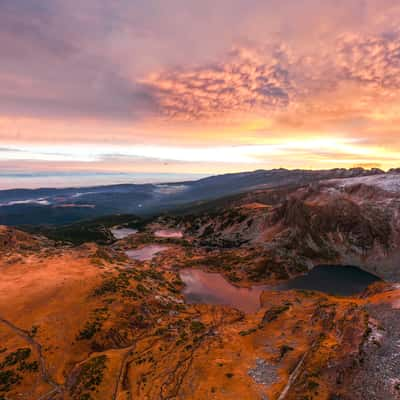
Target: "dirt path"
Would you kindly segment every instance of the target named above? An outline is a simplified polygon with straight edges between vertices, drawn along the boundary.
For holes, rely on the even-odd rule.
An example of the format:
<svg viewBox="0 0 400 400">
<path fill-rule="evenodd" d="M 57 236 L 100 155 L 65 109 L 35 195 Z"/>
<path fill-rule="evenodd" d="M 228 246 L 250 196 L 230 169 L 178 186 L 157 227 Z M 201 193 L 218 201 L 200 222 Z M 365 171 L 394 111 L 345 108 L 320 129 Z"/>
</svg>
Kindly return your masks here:
<svg viewBox="0 0 400 400">
<path fill-rule="evenodd" d="M 129 357 L 133 355 L 133 352 L 136 346 L 136 340 L 135 343 L 126 349 L 126 351 L 121 361 L 120 369 L 119 370 L 118 377 L 117 377 L 114 391 L 113 395 L 112 400 L 116 400 L 119 392 L 119 388 L 124 377 L 126 367 Z"/>
<path fill-rule="evenodd" d="M 44 357 L 43 358 L 42 346 L 37 342 L 25 331 L 19 328 L 13 324 L 9 321 L 5 319 L 0 316 L 0 323 L 2 323 L 8 327 L 18 335 L 28 342 L 35 350 L 37 352 L 39 361 L 39 368 L 41 376 L 44 382 L 46 382 L 54 388 L 49 392 L 38 399 L 43 400 L 48 398 L 54 394 L 59 394 L 63 392 L 63 387 L 54 380 L 51 376 L 50 372 L 48 371 Z"/>
<path fill-rule="evenodd" d="M 283 400 L 287 397 L 286 396 L 302 371 L 302 367 L 307 357 L 314 349 L 316 345 L 317 341 L 314 341 L 308 351 L 303 355 L 293 371 L 290 375 L 287 383 L 283 390 L 278 398 L 278 400 Z"/>
</svg>

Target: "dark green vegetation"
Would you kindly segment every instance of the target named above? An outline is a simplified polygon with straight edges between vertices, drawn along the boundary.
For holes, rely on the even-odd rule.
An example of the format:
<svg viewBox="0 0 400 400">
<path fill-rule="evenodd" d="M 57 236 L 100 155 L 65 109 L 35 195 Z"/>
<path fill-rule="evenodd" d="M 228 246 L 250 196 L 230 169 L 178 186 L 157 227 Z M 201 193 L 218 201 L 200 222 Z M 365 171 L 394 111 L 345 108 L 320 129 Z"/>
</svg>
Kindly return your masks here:
<svg viewBox="0 0 400 400">
<path fill-rule="evenodd" d="M 130 268 L 126 270 L 120 270 L 116 273 L 104 273 L 102 283 L 92 291 L 89 297 L 102 298 L 104 307 L 94 309 L 87 320 L 76 334 L 76 341 L 90 341 L 90 344 L 95 351 L 100 351 L 104 349 L 104 340 L 116 340 L 120 344 L 127 345 L 135 329 L 141 329 L 148 328 L 154 324 L 153 318 L 149 318 L 150 314 L 161 316 L 180 309 L 182 305 L 163 298 L 160 302 L 152 305 L 146 301 L 151 291 L 158 290 L 162 287 L 174 294 L 178 291 L 174 285 L 166 280 L 162 273 L 151 269 L 147 270 Z M 194 322 L 192 329 L 199 333 L 203 331 L 203 325 L 199 322 Z M 102 329 L 105 323 L 112 321 L 116 325 L 112 328 Z M 115 313 L 115 303 L 125 311 Z M 138 301 L 142 302 L 141 308 L 137 307 Z M 157 334 L 163 333 L 161 329 Z M 114 332 L 117 338 L 113 338 Z"/>
<path fill-rule="evenodd" d="M 31 348 L 19 348 L 14 352 L 8 353 L 5 357 L 0 363 L 0 400 L 3 399 L 2 394 L 10 391 L 14 385 L 18 384 L 22 381 L 23 377 L 18 373 L 25 372 L 37 372 L 39 367 L 38 362 L 36 361 L 27 361 L 31 356 Z M 8 349 L 2 349 L 1 353 L 6 353 Z"/>
<path fill-rule="evenodd" d="M 91 208 L 53 208 L 48 206 L 27 204 L 21 204 L 5 207 L 0 207 L 0 224 L 14 226 L 25 226 L 29 225 L 34 226 L 46 224 L 69 224 L 78 221 L 96 217 L 99 213 L 100 210 L 96 210 Z M 103 210 L 103 214 L 107 214 L 107 212 Z"/>
<path fill-rule="evenodd" d="M 275 306 L 266 311 L 263 317 L 262 322 L 263 323 L 267 323 L 271 322 L 275 320 L 283 313 L 288 310 L 289 310 L 290 306 L 289 304 L 286 304 L 282 306 Z"/>
<path fill-rule="evenodd" d="M 80 188 L 73 188 L 57 189 L 51 188 L 27 190 L 19 189 L 0 191 L 0 203 L 11 204 L 0 207 L 0 224 L 13 225 L 64 225 L 108 215 L 114 215 L 131 213 L 140 210 L 137 204 L 153 200 L 154 185 L 148 185 L 116 185 Z M 44 200 L 49 204 L 37 204 L 33 202 L 39 199 Z M 27 202 L 23 204 L 15 203 L 19 201 Z"/>
<path fill-rule="evenodd" d="M 202 322 L 195 320 L 193 322 L 192 320 L 190 327 L 191 331 L 193 334 L 197 334 L 202 332 L 205 330 L 205 326 Z"/>
<path fill-rule="evenodd" d="M 280 354 L 279 359 L 283 359 L 287 353 L 288 353 L 294 350 L 294 348 L 290 346 L 285 344 L 280 347 Z"/>
<path fill-rule="evenodd" d="M 96 320 L 92 321 L 87 321 L 84 327 L 79 333 L 77 337 L 77 340 L 87 340 L 92 339 L 95 334 L 100 331 L 100 330 L 102 326 L 102 320 Z"/>
<path fill-rule="evenodd" d="M 148 222 L 134 215 L 114 215 L 102 217 L 87 221 L 83 221 L 68 225 L 54 226 L 23 226 L 22 229 L 30 233 L 41 234 L 53 240 L 65 243 L 71 243 L 74 245 L 78 245 L 89 242 L 95 242 L 99 244 L 109 244 L 115 241 L 115 239 L 110 230 L 114 226 L 120 225 L 127 228 L 140 229 Z"/>
<path fill-rule="evenodd" d="M 119 292 L 125 291 L 129 287 L 130 283 L 131 274 L 128 272 L 120 271 L 117 276 L 111 276 L 106 278 L 99 287 L 95 289 L 93 295 L 96 296 L 101 296 L 109 294 L 113 294 Z"/>
<path fill-rule="evenodd" d="M 239 334 L 241 336 L 246 336 L 251 335 L 251 334 L 256 332 L 257 330 L 257 328 L 252 328 L 244 331 L 240 331 Z"/>
<path fill-rule="evenodd" d="M 77 378 L 75 383 L 71 389 L 71 395 L 74 400 L 90 400 L 96 398 L 92 396 L 97 390 L 103 379 L 107 361 L 107 356 L 103 355 L 91 359 L 83 365 L 80 369 L 79 374 Z"/>
<path fill-rule="evenodd" d="M 15 373 L 15 371 L 11 370 L 0 370 L 0 394 L 6 392 L 10 391 L 13 385 L 19 384 L 21 382 L 22 378 L 21 376 Z M 0 399 L 4 398 L 5 397 L 0 397 Z"/>
<path fill-rule="evenodd" d="M 117 275 L 106 274 L 103 281 L 100 286 L 95 289 L 92 294 L 93 296 L 98 297 L 120 293 L 122 297 L 137 300 L 149 293 L 156 285 L 165 287 L 172 293 L 178 292 L 174 285 L 165 280 L 164 276 L 160 272 L 149 269 L 150 270 L 131 269 L 127 270 L 119 270 Z M 177 279 L 174 283 L 179 286 L 183 283 Z"/>
<path fill-rule="evenodd" d="M 6 204 L 0 208 L 0 224 L 11 225 L 41 225 L 45 224 L 64 225 L 107 215 L 132 213 L 144 216 L 152 216 L 167 212 L 173 212 L 186 214 L 205 211 L 229 200 L 215 200 L 260 188 L 264 189 L 286 187 L 293 185 L 304 185 L 326 179 L 342 178 L 384 173 L 379 170 L 364 170 L 360 168 L 354 169 L 337 169 L 317 171 L 277 169 L 228 174 L 210 177 L 194 181 L 179 183 L 172 183 L 160 185 L 146 184 L 141 185 L 127 184 L 80 188 L 50 189 L 52 188 L 30 190 L 20 189 L 0 191 L 0 203 Z M 47 201 L 48 205 L 33 203 L 39 199 Z M 27 203 L 15 203 L 23 201 Z M 205 204 L 210 201 L 211 205 Z"/>
</svg>

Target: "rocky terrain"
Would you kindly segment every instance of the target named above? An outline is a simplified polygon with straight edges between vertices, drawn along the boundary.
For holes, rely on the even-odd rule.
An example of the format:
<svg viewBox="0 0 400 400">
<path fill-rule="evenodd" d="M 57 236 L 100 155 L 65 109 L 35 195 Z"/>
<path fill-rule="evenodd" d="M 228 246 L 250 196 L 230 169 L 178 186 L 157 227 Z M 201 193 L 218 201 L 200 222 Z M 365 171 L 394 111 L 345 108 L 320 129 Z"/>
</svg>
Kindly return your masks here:
<svg viewBox="0 0 400 400">
<path fill-rule="evenodd" d="M 400 361 L 398 354 L 400 290 L 397 267 L 399 243 L 398 208 L 400 175 L 390 174 L 321 181 L 287 187 L 260 189 L 236 196 L 211 210 L 182 215 L 171 214 L 141 222 L 132 217 L 118 217 L 118 224 L 124 227 L 137 227 L 140 231 L 117 240 L 110 237 L 113 219 L 64 227 L 59 231 L 39 229 L 40 235 L 0 226 L 0 400 L 97 400 L 166 399 L 355 400 L 394 400 L 400 398 Z M 190 304 L 185 299 L 180 271 L 189 268 L 219 273 L 238 289 L 263 284 L 259 307 L 255 312 L 245 312 L 226 305 Z M 372 285 L 362 293 L 343 297 L 307 290 L 277 290 L 276 284 L 305 273 L 313 266 L 321 263 L 357 265 L 385 279 Z M 147 259 L 130 259 L 125 252 L 143 250 L 150 245 L 164 248 Z M 79 240 L 70 241 L 77 231 Z M 87 236 L 96 242 L 84 242 Z"/>
<path fill-rule="evenodd" d="M 305 271 L 319 264 L 335 264 L 356 265 L 385 279 L 396 281 L 400 280 L 400 174 L 393 171 L 392 173 L 365 177 L 322 181 L 303 186 L 253 191 L 234 198 L 229 207 L 222 206 L 216 211 L 209 211 L 177 218 L 173 223 L 178 224 L 195 236 L 201 244 L 213 247 L 225 247 L 254 249 L 256 255 L 264 254 L 266 262 L 255 271 L 249 271 L 247 275 L 267 279 L 276 269 L 279 277 L 292 276 Z"/>
<path fill-rule="evenodd" d="M 263 170 L 212 176 L 200 180 L 175 183 L 155 184 L 126 184 L 90 187 L 57 189 L 53 188 L 0 190 L 0 224 L 9 225 L 62 225 L 69 224 L 79 221 L 113 215 L 132 213 L 142 216 L 153 216 L 167 211 L 178 210 L 190 203 L 215 199 L 260 188 L 275 188 L 290 185 L 307 184 L 328 179 L 381 175 L 385 173 L 378 169 L 365 170 L 361 168 L 343 169 L 338 168 L 329 170 L 289 170 L 285 169 Z"/>
</svg>

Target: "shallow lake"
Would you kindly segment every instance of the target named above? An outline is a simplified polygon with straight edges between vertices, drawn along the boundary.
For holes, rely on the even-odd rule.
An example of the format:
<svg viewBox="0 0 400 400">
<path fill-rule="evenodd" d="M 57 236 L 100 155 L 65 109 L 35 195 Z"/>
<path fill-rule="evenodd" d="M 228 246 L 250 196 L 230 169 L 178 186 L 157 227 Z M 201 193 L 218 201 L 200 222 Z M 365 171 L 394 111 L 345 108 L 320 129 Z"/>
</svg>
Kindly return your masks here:
<svg viewBox="0 0 400 400">
<path fill-rule="evenodd" d="M 378 277 L 353 266 L 343 266 L 321 265 L 322 266 L 317 266 L 311 270 L 304 276 L 297 277 L 279 286 L 278 289 L 282 290 L 297 289 L 321 291 L 322 292 L 333 295 L 348 296 L 359 294 L 371 284 L 381 279 Z"/>
<path fill-rule="evenodd" d="M 204 304 L 227 305 L 231 306 L 247 313 L 256 312 L 260 307 L 260 295 L 263 290 L 263 286 L 257 286 L 250 288 L 240 288 L 235 286 L 230 283 L 219 273 L 211 273 L 196 269 L 189 269 L 180 270 L 180 276 L 185 285 L 183 292 L 186 302 L 190 304 Z"/>
<path fill-rule="evenodd" d="M 138 232 L 138 230 L 129 228 L 120 228 L 116 227 L 111 229 L 110 230 L 114 237 L 119 240 L 125 238 Z"/>
<path fill-rule="evenodd" d="M 145 261 L 150 260 L 157 254 L 168 249 L 168 246 L 156 245 L 149 245 L 138 249 L 130 250 L 126 251 L 126 255 L 130 258 L 141 261 Z"/>
<path fill-rule="evenodd" d="M 182 238 L 183 236 L 183 235 L 182 231 L 178 230 L 170 229 L 161 229 L 154 232 L 154 236 L 162 238 Z"/>
<path fill-rule="evenodd" d="M 197 269 L 188 268 L 180 271 L 180 276 L 185 285 L 183 293 L 186 302 L 190 304 L 204 304 L 227 305 L 238 309 L 247 313 L 255 313 L 260 307 L 260 295 L 263 290 L 287 290 L 296 289 L 321 291 L 328 294 L 344 296 L 349 296 L 359 294 L 371 284 L 381 279 L 356 267 L 348 266 L 331 266 L 325 265 L 315 267 L 306 275 L 292 279 L 278 286 L 254 286 L 250 288 L 242 288 L 233 285 L 228 281 L 219 273 L 212 273 Z"/>
</svg>

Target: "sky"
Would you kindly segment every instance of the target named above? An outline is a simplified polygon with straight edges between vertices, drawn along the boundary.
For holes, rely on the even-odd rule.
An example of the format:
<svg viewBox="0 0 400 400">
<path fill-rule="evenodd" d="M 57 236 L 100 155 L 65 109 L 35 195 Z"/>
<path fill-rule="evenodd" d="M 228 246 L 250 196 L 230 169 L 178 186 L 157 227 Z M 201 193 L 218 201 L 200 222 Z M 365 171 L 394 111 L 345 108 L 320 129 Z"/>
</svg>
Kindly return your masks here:
<svg viewBox="0 0 400 400">
<path fill-rule="evenodd" d="M 387 169 L 400 166 L 400 2 L 396 0 L 137 0 L 39 0 L 0 0 L 0 176 L 31 173 L 46 174 L 197 174 L 204 175 L 265 168 L 304 168 L 319 169 L 360 166 Z"/>
</svg>

